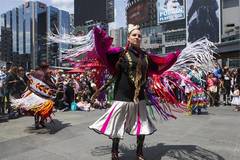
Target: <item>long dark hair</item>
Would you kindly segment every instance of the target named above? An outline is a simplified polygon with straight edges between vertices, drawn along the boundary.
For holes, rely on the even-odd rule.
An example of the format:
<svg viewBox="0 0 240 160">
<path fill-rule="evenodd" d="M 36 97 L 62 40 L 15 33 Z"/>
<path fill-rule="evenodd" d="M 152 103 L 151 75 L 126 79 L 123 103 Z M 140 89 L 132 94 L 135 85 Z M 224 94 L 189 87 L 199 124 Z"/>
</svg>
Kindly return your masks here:
<svg viewBox="0 0 240 160">
<path fill-rule="evenodd" d="M 118 70 L 118 66 L 123 59 L 126 54 L 128 51 L 130 44 L 131 43 L 127 42 L 126 45 L 124 52 L 123 51 L 115 65 L 115 69 Z"/>
</svg>

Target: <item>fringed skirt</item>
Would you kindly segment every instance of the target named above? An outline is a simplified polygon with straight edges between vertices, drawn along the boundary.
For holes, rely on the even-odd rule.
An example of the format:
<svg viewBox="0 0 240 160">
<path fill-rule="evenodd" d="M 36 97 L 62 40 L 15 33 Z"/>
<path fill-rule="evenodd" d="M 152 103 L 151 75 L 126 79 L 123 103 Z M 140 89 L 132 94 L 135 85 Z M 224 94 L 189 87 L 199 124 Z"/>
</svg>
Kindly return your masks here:
<svg viewBox="0 0 240 160">
<path fill-rule="evenodd" d="M 109 137 L 110 138 L 122 138 L 124 137 L 124 133 L 126 132 L 131 135 L 149 135 L 156 131 L 156 129 L 148 113 L 146 106 L 145 101 L 141 101 L 138 103 L 129 102 L 121 101 L 114 101 L 114 102 L 109 110 L 101 117 L 94 123 L 90 126 L 88 127 L 101 134 L 103 134 Z"/>
<path fill-rule="evenodd" d="M 190 96 L 191 102 L 191 106 L 200 107 L 206 107 L 208 103 L 208 98 L 205 92 L 203 91 L 205 90 L 199 90 L 197 91 L 193 91 L 191 97 Z"/>
<path fill-rule="evenodd" d="M 49 117 L 52 113 L 53 111 L 54 103 L 52 100 L 43 98 L 37 95 L 29 90 L 23 94 L 22 98 L 18 99 L 11 98 L 12 105 L 16 108 L 18 108 L 20 109 L 28 115 L 32 115 L 32 116 L 36 115 L 40 116 L 40 117 L 45 119 Z"/>
</svg>

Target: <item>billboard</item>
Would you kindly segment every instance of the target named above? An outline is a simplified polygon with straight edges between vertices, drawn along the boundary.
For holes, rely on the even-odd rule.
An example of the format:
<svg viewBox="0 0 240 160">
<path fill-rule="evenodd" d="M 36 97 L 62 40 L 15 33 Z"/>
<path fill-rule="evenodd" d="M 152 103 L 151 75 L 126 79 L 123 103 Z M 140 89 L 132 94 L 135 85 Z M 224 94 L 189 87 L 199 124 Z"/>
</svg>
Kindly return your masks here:
<svg viewBox="0 0 240 160">
<path fill-rule="evenodd" d="M 184 0 L 158 0 L 157 3 L 157 18 L 158 24 L 167 22 L 172 21 L 183 19 L 185 18 Z"/>
<path fill-rule="evenodd" d="M 85 22 L 93 20 L 95 22 L 107 22 L 105 23 L 113 22 L 114 20 L 114 0 L 74 0 L 74 25 L 76 26 L 80 26 L 85 25 Z"/>
<path fill-rule="evenodd" d="M 187 42 L 193 42 L 203 37 L 207 37 L 210 41 L 217 43 L 219 43 L 221 38 L 220 19 L 220 0 L 187 0 L 186 3 L 186 34 Z"/>
</svg>

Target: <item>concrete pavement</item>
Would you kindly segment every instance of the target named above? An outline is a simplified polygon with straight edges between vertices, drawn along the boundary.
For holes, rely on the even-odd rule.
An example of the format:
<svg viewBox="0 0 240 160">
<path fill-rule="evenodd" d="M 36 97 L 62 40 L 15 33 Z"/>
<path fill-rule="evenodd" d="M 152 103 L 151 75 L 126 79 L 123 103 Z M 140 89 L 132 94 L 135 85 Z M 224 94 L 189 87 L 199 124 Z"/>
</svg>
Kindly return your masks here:
<svg viewBox="0 0 240 160">
<path fill-rule="evenodd" d="M 106 111 L 104 109 L 90 112 L 56 112 L 54 118 L 54 124 L 48 124 L 47 128 L 35 130 L 33 126 L 33 117 L 24 117 L 0 123 L 0 159 L 3 160 L 88 160 L 110 160 L 111 154 L 111 140 L 88 129 L 88 126 L 96 120 L 101 115 Z M 158 131 L 152 135 L 146 137 L 144 153 L 147 160 L 240 160 L 240 113 L 232 111 L 233 107 L 227 106 L 215 108 L 210 108 L 208 114 L 189 116 L 183 114 L 179 115 L 177 120 L 164 121 L 157 121 L 156 124 Z M 135 159 L 136 138 L 126 134 L 124 139 L 120 143 L 120 156 L 121 160 L 131 160 Z"/>
</svg>

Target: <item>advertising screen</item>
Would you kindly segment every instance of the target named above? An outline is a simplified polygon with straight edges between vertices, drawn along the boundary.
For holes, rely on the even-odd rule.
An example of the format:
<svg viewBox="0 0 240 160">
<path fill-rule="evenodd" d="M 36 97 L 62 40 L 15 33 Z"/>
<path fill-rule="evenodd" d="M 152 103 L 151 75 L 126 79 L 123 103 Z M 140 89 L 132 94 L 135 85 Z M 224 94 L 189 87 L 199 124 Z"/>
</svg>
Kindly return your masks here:
<svg viewBox="0 0 240 160">
<path fill-rule="evenodd" d="M 187 0 L 186 3 L 186 32 L 187 42 L 191 43 L 203 37 L 205 37 L 209 40 L 213 42 L 218 43 L 220 42 L 220 25 L 220 0 Z"/>
<path fill-rule="evenodd" d="M 184 0 L 158 0 L 157 3 L 157 12 L 158 24 L 167 22 L 172 21 L 183 19 L 185 18 Z"/>
</svg>

